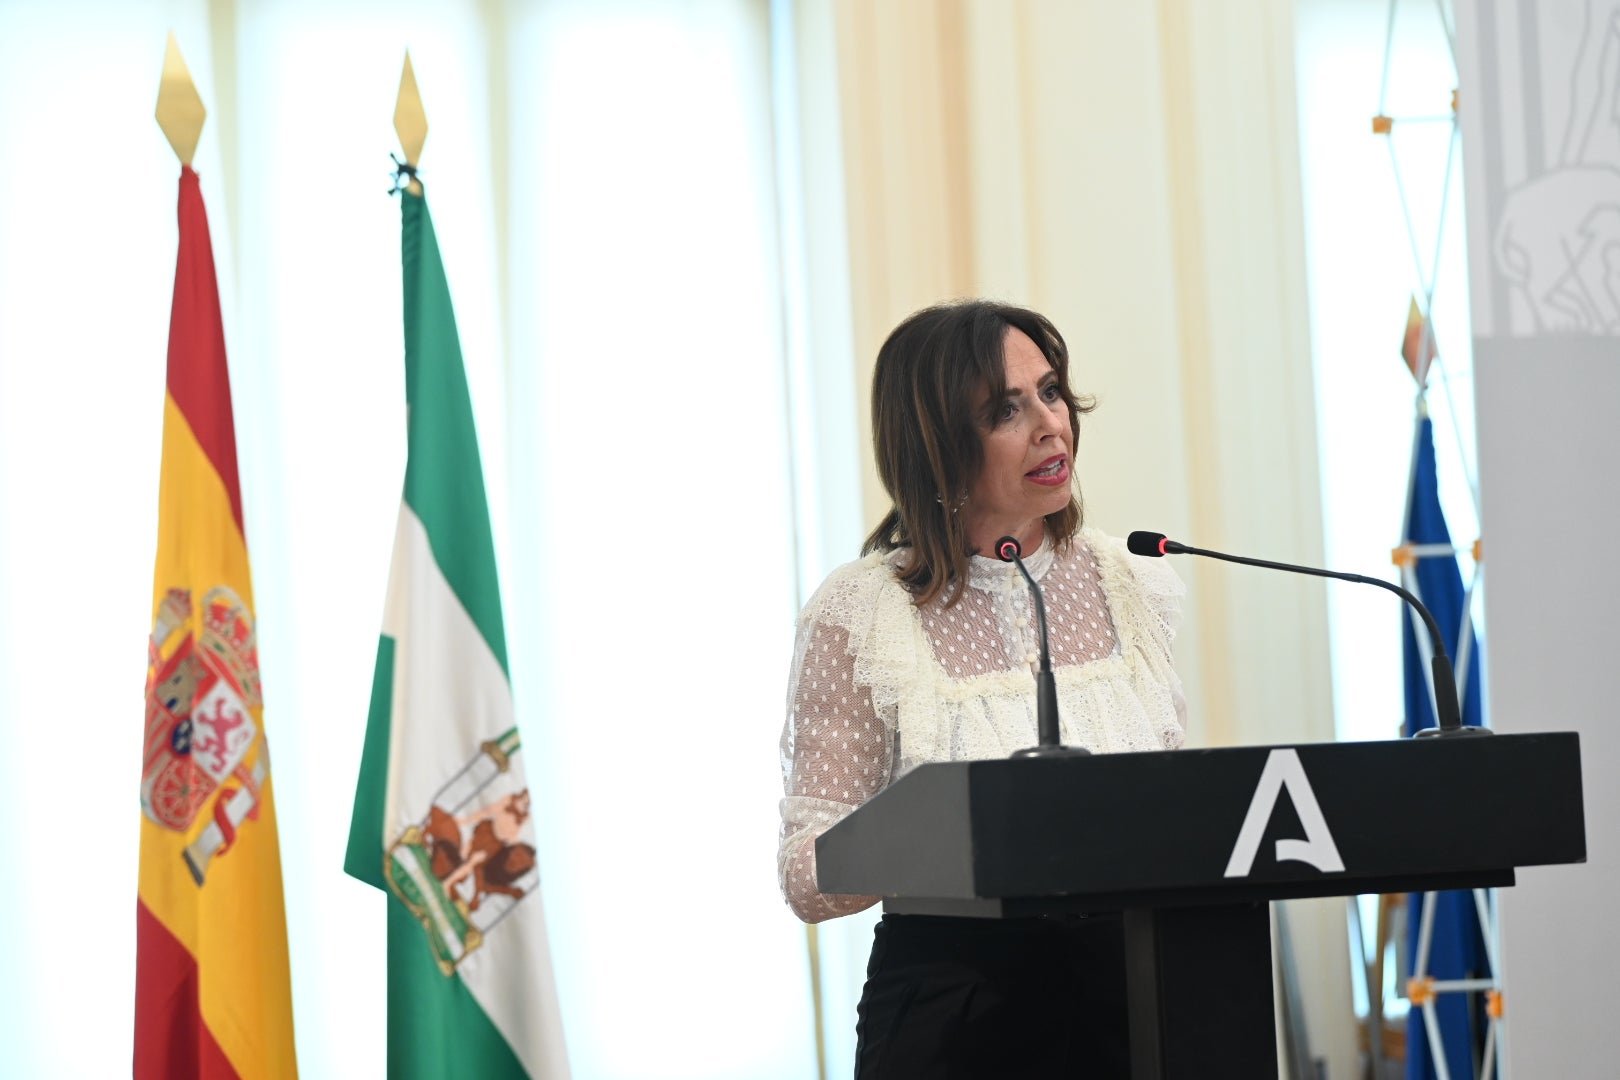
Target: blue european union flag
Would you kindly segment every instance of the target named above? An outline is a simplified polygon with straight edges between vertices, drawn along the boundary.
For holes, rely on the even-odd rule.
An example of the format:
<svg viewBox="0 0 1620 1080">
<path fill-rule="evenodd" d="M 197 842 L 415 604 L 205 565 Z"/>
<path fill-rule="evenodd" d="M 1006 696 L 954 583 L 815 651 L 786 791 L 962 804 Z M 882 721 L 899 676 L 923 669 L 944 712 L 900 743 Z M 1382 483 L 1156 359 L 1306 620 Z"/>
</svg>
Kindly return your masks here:
<svg viewBox="0 0 1620 1080">
<path fill-rule="evenodd" d="M 1472 893 L 1466 890 L 1433 893 L 1433 926 L 1427 974 L 1438 980 L 1488 977 L 1488 962 Z M 1432 421 L 1424 414 L 1418 421 L 1406 532 L 1408 544 L 1452 544 L 1439 499 Z M 1457 660 L 1467 597 L 1455 556 L 1427 556 L 1416 560 L 1417 593 L 1439 623 L 1448 653 Z M 1434 999 L 1449 1076 L 1456 1080 L 1477 1075 L 1475 1062 L 1486 1027 L 1477 995 L 1448 992 Z M 1427 651 L 1420 649 L 1409 612 L 1402 610 L 1406 736 L 1436 724 L 1428 683 Z M 1437 1075 L 1421 1010 L 1414 1007 L 1408 1019 L 1407 1080 L 1433 1080 Z M 1470 642 L 1473 652 L 1464 683 L 1459 689 L 1464 725 L 1481 724 L 1481 695 L 1477 644 Z M 1409 954 L 1417 963 L 1420 927 L 1418 897 L 1415 893 L 1410 907 Z M 1413 828 L 1423 829 L 1425 822 L 1412 822 Z M 1468 808 L 1459 806 L 1454 812 L 1464 815 Z M 1473 637 L 1471 616 L 1467 636 Z"/>
</svg>

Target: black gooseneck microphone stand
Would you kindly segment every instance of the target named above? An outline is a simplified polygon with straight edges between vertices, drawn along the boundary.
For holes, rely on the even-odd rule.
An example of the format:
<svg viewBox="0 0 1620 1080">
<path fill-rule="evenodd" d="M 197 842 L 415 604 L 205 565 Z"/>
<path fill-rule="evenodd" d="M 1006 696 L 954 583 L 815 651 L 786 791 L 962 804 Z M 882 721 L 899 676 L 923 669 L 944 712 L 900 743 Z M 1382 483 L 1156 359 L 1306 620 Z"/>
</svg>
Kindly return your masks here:
<svg viewBox="0 0 1620 1080">
<path fill-rule="evenodd" d="M 1151 557 L 1160 557 L 1167 554 L 1192 554 L 1240 564 L 1378 586 L 1398 595 L 1415 609 L 1424 621 L 1432 645 L 1431 672 L 1436 708 L 1437 727 L 1417 731 L 1414 737 L 1466 737 L 1492 734 L 1489 729 L 1462 725 L 1454 672 L 1436 620 L 1418 598 L 1403 588 L 1378 578 L 1239 556 L 1188 546 L 1155 532 L 1135 531 L 1127 539 L 1127 547 L 1134 554 Z"/>
<path fill-rule="evenodd" d="M 1040 638 L 1040 666 L 1035 676 L 1037 689 L 1037 724 L 1038 746 L 1016 750 L 1011 756 L 1015 758 L 1088 756 L 1091 752 L 1083 747 L 1062 746 L 1054 677 L 1051 668 L 1048 627 L 1042 592 L 1021 558 L 1021 546 L 1015 537 L 1005 536 L 996 541 L 996 553 L 1000 559 L 1014 563 L 1028 584 L 1034 601 Z"/>
</svg>

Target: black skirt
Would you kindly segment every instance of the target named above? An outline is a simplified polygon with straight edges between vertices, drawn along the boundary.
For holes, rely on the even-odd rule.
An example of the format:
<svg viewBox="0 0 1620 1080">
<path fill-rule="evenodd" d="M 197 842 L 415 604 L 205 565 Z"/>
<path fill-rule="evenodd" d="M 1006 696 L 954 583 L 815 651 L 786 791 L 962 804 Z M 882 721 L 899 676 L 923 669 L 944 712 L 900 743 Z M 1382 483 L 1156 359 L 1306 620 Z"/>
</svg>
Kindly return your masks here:
<svg viewBox="0 0 1620 1080">
<path fill-rule="evenodd" d="M 1092 1080 L 1130 1080 L 1122 920 L 1115 914 L 1003 920 L 885 915 L 877 926 L 857 1023 L 856 1078 L 862 1080 L 1059 1077 Z"/>
</svg>

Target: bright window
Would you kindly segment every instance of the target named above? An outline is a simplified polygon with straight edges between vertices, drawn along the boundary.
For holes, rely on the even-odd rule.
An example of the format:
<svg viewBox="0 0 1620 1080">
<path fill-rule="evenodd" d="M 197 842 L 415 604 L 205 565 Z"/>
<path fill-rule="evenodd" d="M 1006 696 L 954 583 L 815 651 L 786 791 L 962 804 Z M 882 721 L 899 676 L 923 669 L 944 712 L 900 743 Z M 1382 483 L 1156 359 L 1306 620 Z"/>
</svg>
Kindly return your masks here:
<svg viewBox="0 0 1620 1080">
<path fill-rule="evenodd" d="M 305 1077 L 383 1075 L 383 896 L 341 873 L 404 461 L 398 207 L 386 194 L 400 60 L 410 47 L 431 126 L 422 166 L 453 295 L 479 428 L 501 569 L 514 688 L 535 797 L 545 898 L 576 1077 L 808 1077 L 814 1068 L 804 933 L 777 897 L 774 874 L 777 741 L 795 605 L 794 500 L 790 478 L 767 5 L 747 0 L 489 3 L 272 1 L 0 3 L 0 528 L 0 810 L 16 825 L 0 912 L 12 934 L 0 1030 L 15 1075 L 103 1077 L 130 1067 L 142 672 L 149 625 L 165 346 L 175 249 L 176 162 L 151 118 L 166 32 L 173 27 L 211 113 L 197 157 L 220 276 L 276 783 L 299 1051 Z M 61 872 L 67 850 L 93 851 L 91 878 Z"/>
<path fill-rule="evenodd" d="M 1383 112 L 1397 118 L 1391 136 L 1374 135 L 1390 5 L 1382 0 L 1301 0 L 1298 9 L 1298 90 L 1327 563 L 1333 568 L 1399 580 L 1390 553 L 1400 543 L 1411 457 L 1416 384 L 1400 358 L 1403 329 L 1411 299 L 1423 306 L 1426 286 L 1432 284 L 1434 333 L 1439 352 L 1428 390 L 1444 509 L 1455 544 L 1466 549 L 1479 534 L 1470 478 L 1475 474 L 1471 340 L 1469 329 L 1460 144 L 1446 167 L 1452 139 L 1450 96 L 1457 83 L 1447 38 L 1434 4 L 1398 3 Z M 1402 723 L 1401 620 L 1408 617 L 1396 599 L 1379 589 L 1331 584 L 1328 590 L 1336 718 L 1341 739 L 1393 739 Z M 1466 553 L 1461 564 L 1467 582 L 1474 568 Z M 1413 223 L 1409 233 L 1402 210 L 1402 192 Z"/>
</svg>

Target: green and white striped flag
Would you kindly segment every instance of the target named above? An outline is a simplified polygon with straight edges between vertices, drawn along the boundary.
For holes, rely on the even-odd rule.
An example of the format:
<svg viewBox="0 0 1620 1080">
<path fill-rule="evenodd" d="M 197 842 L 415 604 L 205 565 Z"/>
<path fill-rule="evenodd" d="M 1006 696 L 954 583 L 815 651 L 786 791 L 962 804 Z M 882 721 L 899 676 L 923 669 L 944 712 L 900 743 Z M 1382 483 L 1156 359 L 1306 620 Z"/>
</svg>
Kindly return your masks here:
<svg viewBox="0 0 1620 1080">
<path fill-rule="evenodd" d="M 491 530 L 473 416 L 448 287 L 425 196 L 402 191 L 408 461 L 345 867 L 349 874 L 388 892 L 388 1076 L 566 1078 L 568 1069 L 540 892 L 530 798 L 514 716 Z"/>
</svg>

